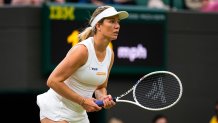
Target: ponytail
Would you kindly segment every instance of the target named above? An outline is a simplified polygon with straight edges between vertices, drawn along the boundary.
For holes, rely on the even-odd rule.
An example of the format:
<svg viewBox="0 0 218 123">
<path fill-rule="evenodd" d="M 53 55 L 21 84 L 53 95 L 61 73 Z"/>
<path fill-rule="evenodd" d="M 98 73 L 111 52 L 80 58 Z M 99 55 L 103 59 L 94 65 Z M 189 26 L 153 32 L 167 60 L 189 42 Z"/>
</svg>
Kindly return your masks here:
<svg viewBox="0 0 218 123">
<path fill-rule="evenodd" d="M 93 31 L 92 27 L 88 27 L 82 31 L 79 35 L 79 41 L 82 41 L 88 38 L 93 35 Z"/>
</svg>

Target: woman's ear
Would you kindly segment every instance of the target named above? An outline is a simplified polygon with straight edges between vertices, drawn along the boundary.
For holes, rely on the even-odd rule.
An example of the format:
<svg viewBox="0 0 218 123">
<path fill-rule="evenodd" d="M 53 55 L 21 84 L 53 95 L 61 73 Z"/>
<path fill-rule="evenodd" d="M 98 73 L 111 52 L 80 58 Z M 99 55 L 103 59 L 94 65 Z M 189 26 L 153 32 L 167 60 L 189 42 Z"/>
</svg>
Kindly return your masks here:
<svg viewBox="0 0 218 123">
<path fill-rule="evenodd" d="M 96 27 L 96 31 L 99 31 L 100 33 L 101 29 L 101 24 L 97 23 L 95 27 Z"/>
</svg>

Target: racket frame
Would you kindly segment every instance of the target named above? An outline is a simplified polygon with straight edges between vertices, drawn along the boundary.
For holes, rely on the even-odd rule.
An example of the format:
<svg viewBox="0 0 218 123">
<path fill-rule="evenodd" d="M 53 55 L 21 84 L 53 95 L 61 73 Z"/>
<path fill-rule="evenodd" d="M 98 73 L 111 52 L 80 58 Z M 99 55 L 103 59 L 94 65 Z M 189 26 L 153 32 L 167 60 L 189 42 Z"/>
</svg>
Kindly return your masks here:
<svg viewBox="0 0 218 123">
<path fill-rule="evenodd" d="M 181 81 L 174 73 L 167 71 L 154 71 L 156 72 L 152 72 L 143 76 L 143 77 L 139 79 L 135 85 L 125 93 L 120 96 L 116 98 L 116 102 L 123 102 L 127 103 L 134 104 L 144 109 L 150 110 L 153 111 L 158 111 L 167 109 L 175 105 L 181 98 L 183 91 L 183 87 Z M 180 88 L 179 96 L 175 102 L 170 105 L 167 106 L 162 108 L 150 108 L 142 106 L 137 100 L 135 94 L 135 89 L 140 82 L 145 78 L 149 76 L 154 74 L 158 74 L 159 73 L 166 73 L 171 75 L 175 77 L 177 80 L 179 84 Z M 120 100 L 120 98 L 124 97 L 126 95 L 131 92 L 132 90 L 133 92 L 133 98 L 135 102 L 128 100 Z"/>
</svg>

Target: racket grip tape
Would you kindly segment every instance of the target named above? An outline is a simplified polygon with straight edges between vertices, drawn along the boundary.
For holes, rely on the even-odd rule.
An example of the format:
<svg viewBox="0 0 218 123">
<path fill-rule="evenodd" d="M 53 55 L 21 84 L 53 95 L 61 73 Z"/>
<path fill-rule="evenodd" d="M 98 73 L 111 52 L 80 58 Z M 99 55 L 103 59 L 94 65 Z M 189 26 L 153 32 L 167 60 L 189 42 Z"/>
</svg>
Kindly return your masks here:
<svg viewBox="0 0 218 123">
<path fill-rule="evenodd" d="M 96 100 L 95 102 L 99 107 L 103 107 L 104 105 L 103 100 Z M 113 101 L 116 102 L 116 98 L 113 98 Z"/>
<path fill-rule="evenodd" d="M 103 107 L 104 105 L 103 101 L 101 100 L 96 100 L 95 102 L 99 107 Z"/>
</svg>

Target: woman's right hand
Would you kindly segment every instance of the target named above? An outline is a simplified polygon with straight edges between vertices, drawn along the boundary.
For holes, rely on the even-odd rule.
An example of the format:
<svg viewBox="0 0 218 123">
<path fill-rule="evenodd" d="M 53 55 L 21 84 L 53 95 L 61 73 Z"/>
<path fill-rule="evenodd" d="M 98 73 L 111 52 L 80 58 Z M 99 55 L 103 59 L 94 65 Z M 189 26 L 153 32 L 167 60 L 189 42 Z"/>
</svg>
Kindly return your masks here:
<svg viewBox="0 0 218 123">
<path fill-rule="evenodd" d="M 102 108 L 98 106 L 95 102 L 96 99 L 92 98 L 86 98 L 83 103 L 83 104 L 80 105 L 88 112 L 93 112 L 101 110 Z"/>
</svg>

